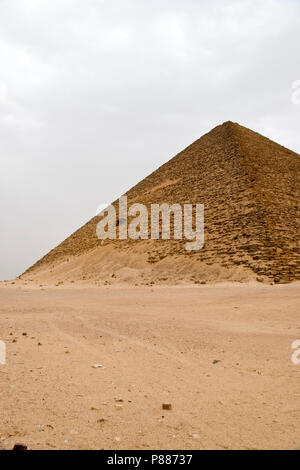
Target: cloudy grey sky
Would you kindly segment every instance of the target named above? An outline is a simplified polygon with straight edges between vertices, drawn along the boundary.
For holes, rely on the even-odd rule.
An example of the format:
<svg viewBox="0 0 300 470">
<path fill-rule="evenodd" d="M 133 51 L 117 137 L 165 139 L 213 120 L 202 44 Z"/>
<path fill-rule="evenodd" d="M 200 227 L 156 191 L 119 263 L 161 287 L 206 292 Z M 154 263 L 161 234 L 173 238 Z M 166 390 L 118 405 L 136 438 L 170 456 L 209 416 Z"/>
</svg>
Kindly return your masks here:
<svg viewBox="0 0 300 470">
<path fill-rule="evenodd" d="M 224 121 L 231 120 L 251 128 L 300 153 L 300 105 L 292 102 L 292 83 L 300 79 L 299 47 L 300 41 L 300 0 L 0 0 L 0 211 L 0 279 L 9 279 L 19 274 L 95 214 L 97 207 L 104 202 L 110 202 L 204 133 Z"/>
</svg>

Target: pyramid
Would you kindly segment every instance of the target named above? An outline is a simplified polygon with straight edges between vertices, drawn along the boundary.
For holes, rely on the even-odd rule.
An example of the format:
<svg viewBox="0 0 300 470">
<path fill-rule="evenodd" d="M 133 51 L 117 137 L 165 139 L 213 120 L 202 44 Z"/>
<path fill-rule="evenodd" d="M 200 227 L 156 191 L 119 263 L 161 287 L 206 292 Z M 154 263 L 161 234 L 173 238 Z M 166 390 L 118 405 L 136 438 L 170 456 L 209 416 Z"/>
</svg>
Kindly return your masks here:
<svg viewBox="0 0 300 470">
<path fill-rule="evenodd" d="M 28 278 L 42 278 L 48 275 L 52 279 L 73 280 L 90 280 L 118 278 L 125 280 L 136 279 L 140 274 L 153 283 L 161 279 L 189 279 L 195 282 L 221 280 L 270 280 L 274 282 L 289 282 L 300 278 L 299 225 L 299 192 L 300 156 L 263 136 L 233 122 L 226 122 L 204 135 L 140 182 L 126 193 L 129 205 L 136 202 L 149 206 L 154 203 L 205 204 L 205 243 L 203 249 L 196 251 L 185 251 L 185 240 L 99 240 L 96 234 L 96 227 L 101 217 L 96 216 L 40 260 L 23 275 Z M 117 200 L 113 203 L 117 209 Z"/>
</svg>

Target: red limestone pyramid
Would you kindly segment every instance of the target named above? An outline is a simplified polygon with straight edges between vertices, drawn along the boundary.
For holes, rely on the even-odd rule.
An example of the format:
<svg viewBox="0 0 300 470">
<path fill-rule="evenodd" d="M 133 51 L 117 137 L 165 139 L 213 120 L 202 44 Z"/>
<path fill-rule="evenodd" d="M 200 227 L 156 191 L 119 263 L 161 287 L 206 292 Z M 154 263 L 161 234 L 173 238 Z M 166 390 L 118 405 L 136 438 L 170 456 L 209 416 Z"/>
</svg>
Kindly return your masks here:
<svg viewBox="0 0 300 470">
<path fill-rule="evenodd" d="M 140 182 L 126 193 L 129 205 L 135 202 L 142 203 L 149 207 L 154 203 L 205 204 L 205 242 L 203 250 L 185 251 L 185 240 L 112 240 L 100 241 L 96 234 L 96 226 L 101 218 L 95 217 L 31 267 L 22 277 L 26 279 L 45 279 L 62 282 L 83 280 L 102 283 L 127 282 L 152 284 L 156 283 L 190 281 L 198 283 L 220 280 L 231 280 L 244 281 L 252 279 L 287 282 L 300 278 L 299 226 L 300 174 L 300 156 L 255 132 L 232 122 L 226 122 L 200 138 Z"/>
</svg>

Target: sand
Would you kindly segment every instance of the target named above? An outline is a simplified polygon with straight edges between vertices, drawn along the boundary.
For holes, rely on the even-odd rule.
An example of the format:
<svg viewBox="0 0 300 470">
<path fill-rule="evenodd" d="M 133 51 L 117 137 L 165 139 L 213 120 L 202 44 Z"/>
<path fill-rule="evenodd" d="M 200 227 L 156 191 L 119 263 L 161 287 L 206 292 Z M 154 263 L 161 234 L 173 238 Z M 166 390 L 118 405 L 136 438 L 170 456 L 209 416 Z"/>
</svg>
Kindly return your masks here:
<svg viewBox="0 0 300 470">
<path fill-rule="evenodd" d="M 300 391 L 299 384 L 300 367 L 291 362 L 291 343 L 300 337 L 300 284 L 296 283 L 272 286 L 258 283 L 181 286 L 175 287 L 102 287 L 80 286 L 40 287 L 18 283 L 8 285 L 0 283 L 0 338 L 7 344 L 7 364 L 0 366 L 0 448 L 11 448 L 17 440 L 26 443 L 30 449 L 267 449 L 300 449 Z M 162 410 L 162 403 L 171 403 L 172 410 Z"/>
</svg>

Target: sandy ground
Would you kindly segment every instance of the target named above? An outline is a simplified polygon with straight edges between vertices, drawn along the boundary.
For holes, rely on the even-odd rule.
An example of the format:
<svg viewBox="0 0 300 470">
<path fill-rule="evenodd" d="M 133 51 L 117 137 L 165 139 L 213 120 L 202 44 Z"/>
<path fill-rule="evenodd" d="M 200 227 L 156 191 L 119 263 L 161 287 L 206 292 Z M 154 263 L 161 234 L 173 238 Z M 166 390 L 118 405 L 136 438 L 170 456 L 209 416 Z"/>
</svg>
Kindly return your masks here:
<svg viewBox="0 0 300 470">
<path fill-rule="evenodd" d="M 300 283 L 274 286 L 258 284 L 182 287 L 70 287 L 0 286 L 0 338 L 7 344 L 7 364 L 0 366 L 0 448 L 11 448 L 16 441 L 24 442 L 32 449 L 221 449 L 300 448 L 300 367 L 291 362 L 291 343 L 300 337 Z M 164 402 L 172 403 L 172 410 L 161 409 Z M 94 368 L 95 363 L 103 366 Z"/>
</svg>

